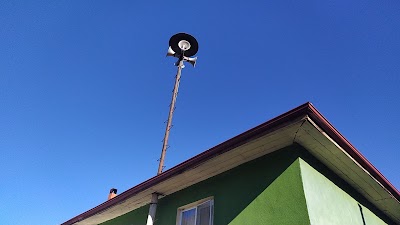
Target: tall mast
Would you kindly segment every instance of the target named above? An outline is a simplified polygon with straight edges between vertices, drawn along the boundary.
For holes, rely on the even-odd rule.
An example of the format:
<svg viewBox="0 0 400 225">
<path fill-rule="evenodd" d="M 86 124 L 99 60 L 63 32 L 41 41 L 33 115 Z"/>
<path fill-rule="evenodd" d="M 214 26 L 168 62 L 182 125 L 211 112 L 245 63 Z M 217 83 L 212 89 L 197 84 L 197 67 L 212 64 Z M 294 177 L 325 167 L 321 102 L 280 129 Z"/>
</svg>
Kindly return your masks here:
<svg viewBox="0 0 400 225">
<path fill-rule="evenodd" d="M 157 175 L 161 174 L 163 170 L 164 166 L 165 157 L 168 146 L 168 142 L 171 128 L 172 128 L 172 120 L 179 88 L 180 81 L 182 69 L 184 68 L 184 61 L 188 62 L 194 66 L 196 63 L 197 57 L 192 57 L 197 53 L 198 49 L 198 44 L 196 39 L 192 36 L 188 34 L 184 33 L 179 33 L 172 36 L 169 41 L 169 47 L 167 55 L 178 58 L 178 60 L 174 65 L 178 67 L 177 72 L 175 79 L 175 83 L 169 110 L 168 118 L 164 136 L 163 141 L 162 149 L 157 172 Z M 152 194 L 147 221 L 147 225 L 153 225 L 155 218 L 159 194 L 156 192 Z"/>
<path fill-rule="evenodd" d="M 179 33 L 172 36 L 169 41 L 169 47 L 168 51 L 167 56 L 172 56 L 178 58 L 178 61 L 174 64 L 178 67 L 177 73 L 175 79 L 175 83 L 171 100 L 167 122 L 164 135 L 162 149 L 158 168 L 157 175 L 162 173 L 164 166 L 165 157 L 168 146 L 168 142 L 171 128 L 172 128 L 172 120 L 179 88 L 180 81 L 182 69 L 184 68 L 184 61 L 190 62 L 195 67 L 197 57 L 191 58 L 190 57 L 196 54 L 198 50 L 198 44 L 196 39 L 192 36 L 188 34 L 183 33 Z"/>
</svg>

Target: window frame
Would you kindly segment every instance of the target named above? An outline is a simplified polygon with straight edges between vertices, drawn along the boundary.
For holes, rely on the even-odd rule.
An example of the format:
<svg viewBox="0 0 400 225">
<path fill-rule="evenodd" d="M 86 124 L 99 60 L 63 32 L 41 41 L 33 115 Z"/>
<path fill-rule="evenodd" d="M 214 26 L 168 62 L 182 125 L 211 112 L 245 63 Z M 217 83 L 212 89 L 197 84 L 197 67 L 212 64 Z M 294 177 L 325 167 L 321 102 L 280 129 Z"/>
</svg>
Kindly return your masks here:
<svg viewBox="0 0 400 225">
<path fill-rule="evenodd" d="M 215 197 L 211 196 L 191 203 L 180 207 L 177 210 L 177 214 L 176 225 L 181 225 L 182 221 L 182 213 L 190 210 L 195 209 L 195 223 L 197 220 L 197 210 L 198 206 L 207 202 L 210 201 L 210 206 L 212 209 L 212 211 L 210 213 L 210 225 L 213 225 L 214 213 L 214 198 Z"/>
</svg>

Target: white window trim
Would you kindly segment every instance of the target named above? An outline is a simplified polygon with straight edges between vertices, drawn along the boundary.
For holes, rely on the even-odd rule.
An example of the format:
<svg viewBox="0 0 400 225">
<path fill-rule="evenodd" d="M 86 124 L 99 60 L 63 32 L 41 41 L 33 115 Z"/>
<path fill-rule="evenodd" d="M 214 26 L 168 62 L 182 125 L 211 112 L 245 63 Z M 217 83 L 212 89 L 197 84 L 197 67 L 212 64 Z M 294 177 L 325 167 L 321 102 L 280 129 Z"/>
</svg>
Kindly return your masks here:
<svg viewBox="0 0 400 225">
<path fill-rule="evenodd" d="M 212 196 L 191 203 L 180 207 L 177 210 L 176 225 L 181 225 L 181 218 L 182 212 L 187 211 L 193 209 L 202 204 L 208 201 L 211 201 L 212 206 L 214 207 L 214 197 Z M 213 211 L 212 214 L 210 217 L 210 224 L 213 224 L 213 221 L 211 221 L 213 218 Z M 197 208 L 196 210 L 195 217 L 195 221 L 197 221 Z"/>
</svg>

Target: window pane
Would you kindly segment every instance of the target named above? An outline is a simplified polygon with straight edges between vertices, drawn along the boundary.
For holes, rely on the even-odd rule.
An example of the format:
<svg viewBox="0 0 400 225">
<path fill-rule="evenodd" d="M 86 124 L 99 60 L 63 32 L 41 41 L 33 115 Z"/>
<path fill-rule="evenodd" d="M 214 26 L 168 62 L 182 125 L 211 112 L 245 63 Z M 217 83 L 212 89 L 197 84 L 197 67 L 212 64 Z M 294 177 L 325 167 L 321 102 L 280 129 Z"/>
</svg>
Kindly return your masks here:
<svg viewBox="0 0 400 225">
<path fill-rule="evenodd" d="M 210 209 L 211 211 L 211 201 L 208 201 L 202 204 L 197 207 L 197 218 L 196 225 L 210 225 L 210 220 L 211 214 Z"/>
<path fill-rule="evenodd" d="M 182 212 L 181 223 L 181 225 L 195 225 L 195 223 L 196 209 L 195 208 L 185 211 Z"/>
</svg>

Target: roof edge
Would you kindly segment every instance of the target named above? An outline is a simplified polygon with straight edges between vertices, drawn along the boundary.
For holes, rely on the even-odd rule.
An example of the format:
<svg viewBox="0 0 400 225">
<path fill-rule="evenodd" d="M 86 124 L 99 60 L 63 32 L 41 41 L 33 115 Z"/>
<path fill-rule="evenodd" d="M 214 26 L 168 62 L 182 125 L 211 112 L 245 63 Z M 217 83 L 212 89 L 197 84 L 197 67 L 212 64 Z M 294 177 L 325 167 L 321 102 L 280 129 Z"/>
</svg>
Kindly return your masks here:
<svg viewBox="0 0 400 225">
<path fill-rule="evenodd" d="M 308 103 L 309 107 L 309 111 L 308 114 L 313 121 L 330 137 L 350 155 L 355 160 L 373 176 L 377 180 L 400 202 L 400 193 L 380 171 L 370 162 L 337 130 L 311 103 Z"/>
<path fill-rule="evenodd" d="M 300 117 L 308 116 L 327 134 L 361 165 L 392 194 L 396 199 L 400 201 L 400 193 L 374 166 L 342 135 L 333 127 L 330 123 L 309 101 L 283 114 L 257 126 L 211 148 L 171 168 L 166 171 L 143 182 L 133 187 L 111 199 L 75 217 L 61 224 L 62 225 L 71 225 L 88 218 L 105 210 L 133 196 L 134 195 L 176 175 L 184 172 L 209 159 L 228 151 L 249 141 L 257 138 L 280 127 L 281 125 L 299 118 Z"/>
</svg>

